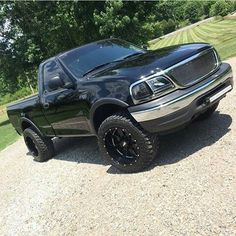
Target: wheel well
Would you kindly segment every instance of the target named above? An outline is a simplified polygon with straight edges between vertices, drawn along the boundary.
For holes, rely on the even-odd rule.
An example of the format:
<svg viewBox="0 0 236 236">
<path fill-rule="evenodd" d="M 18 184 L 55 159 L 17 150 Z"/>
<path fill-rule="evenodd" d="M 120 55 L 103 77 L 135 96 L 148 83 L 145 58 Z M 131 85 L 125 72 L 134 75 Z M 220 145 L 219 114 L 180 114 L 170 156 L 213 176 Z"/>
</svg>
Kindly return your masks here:
<svg viewBox="0 0 236 236">
<path fill-rule="evenodd" d="M 110 104 L 105 104 L 107 105 L 102 105 L 96 109 L 96 110 L 93 117 L 93 123 L 95 131 L 97 132 L 99 127 L 104 120 L 108 117 L 118 112 L 126 111 L 126 108 L 122 107 L 118 105 Z"/>
<path fill-rule="evenodd" d="M 21 127 L 22 127 L 22 131 L 24 131 L 26 129 L 31 127 L 32 126 L 29 122 L 25 121 L 23 121 Z"/>
<path fill-rule="evenodd" d="M 39 131 L 34 125 L 29 122 L 24 120 L 22 123 L 21 128 L 22 126 L 22 131 L 23 131 L 28 128 L 30 128 L 36 132 L 39 133 Z"/>
</svg>

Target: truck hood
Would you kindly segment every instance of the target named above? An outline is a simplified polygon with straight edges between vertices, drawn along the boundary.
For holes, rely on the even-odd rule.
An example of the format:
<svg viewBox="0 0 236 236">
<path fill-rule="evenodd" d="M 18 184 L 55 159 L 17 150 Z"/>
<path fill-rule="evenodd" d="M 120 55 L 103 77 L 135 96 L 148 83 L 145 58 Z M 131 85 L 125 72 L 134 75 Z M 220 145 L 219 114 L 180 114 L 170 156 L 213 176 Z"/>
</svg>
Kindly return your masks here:
<svg viewBox="0 0 236 236">
<path fill-rule="evenodd" d="M 98 80 L 102 79 L 111 79 L 119 78 L 129 80 L 131 83 L 136 81 L 143 76 L 147 76 L 151 74 L 156 71 L 163 70 L 198 53 L 206 49 L 211 48 L 211 45 L 202 43 L 190 43 L 192 44 L 187 44 L 172 46 L 152 51 L 147 51 L 146 53 L 136 56 L 132 57 L 108 67 L 94 73 L 90 78 L 97 78 Z"/>
</svg>

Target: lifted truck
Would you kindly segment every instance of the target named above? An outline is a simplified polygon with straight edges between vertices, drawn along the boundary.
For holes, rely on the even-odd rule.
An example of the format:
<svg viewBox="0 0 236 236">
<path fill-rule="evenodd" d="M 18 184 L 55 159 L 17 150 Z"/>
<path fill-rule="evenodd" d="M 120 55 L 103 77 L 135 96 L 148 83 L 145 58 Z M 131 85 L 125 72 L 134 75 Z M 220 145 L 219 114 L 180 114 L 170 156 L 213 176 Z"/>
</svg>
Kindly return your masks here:
<svg viewBox="0 0 236 236">
<path fill-rule="evenodd" d="M 38 95 L 10 105 L 7 108 L 9 119 L 19 134 L 23 134 L 26 145 L 36 161 L 44 161 L 52 157 L 54 153 L 52 138 L 57 137 L 97 136 L 102 155 L 114 166 L 124 172 L 136 172 L 142 170 L 150 165 L 159 152 L 159 143 L 158 135 L 172 131 L 189 123 L 194 119 L 209 117 L 216 109 L 220 101 L 233 87 L 233 78 L 231 68 L 229 64 L 221 62 L 216 51 L 211 45 L 203 43 L 197 43 L 178 45 L 152 51 L 145 50 L 125 41 L 117 39 L 107 39 L 82 46 L 60 54 L 41 63 L 38 76 Z"/>
</svg>

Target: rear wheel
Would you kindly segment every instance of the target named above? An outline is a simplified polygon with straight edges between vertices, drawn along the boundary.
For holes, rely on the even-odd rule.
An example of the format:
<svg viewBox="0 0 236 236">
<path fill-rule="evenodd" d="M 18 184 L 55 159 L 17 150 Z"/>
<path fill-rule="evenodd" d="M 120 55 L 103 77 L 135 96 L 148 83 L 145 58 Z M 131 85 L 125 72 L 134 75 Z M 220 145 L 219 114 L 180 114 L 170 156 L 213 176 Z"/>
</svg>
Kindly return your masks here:
<svg viewBox="0 0 236 236">
<path fill-rule="evenodd" d="M 157 136 L 150 135 L 145 132 L 134 122 L 128 117 L 123 114 L 116 114 L 107 118 L 101 125 L 98 132 L 100 150 L 105 158 L 109 162 L 118 169 L 124 172 L 136 172 L 141 171 L 149 166 L 155 158 L 159 147 L 159 142 Z"/>
<path fill-rule="evenodd" d="M 36 132 L 33 130 L 29 128 L 28 128 L 24 130 L 23 134 L 26 145 L 29 151 L 34 158 L 35 161 L 41 162 L 45 161 L 49 159 L 53 156 L 54 152 L 53 142 L 49 138 L 41 136 Z"/>
<path fill-rule="evenodd" d="M 210 107 L 203 113 L 198 116 L 197 119 L 198 120 L 202 120 L 207 119 L 212 116 L 212 115 L 216 110 L 219 104 L 219 102 L 218 102 L 214 104 Z"/>
</svg>

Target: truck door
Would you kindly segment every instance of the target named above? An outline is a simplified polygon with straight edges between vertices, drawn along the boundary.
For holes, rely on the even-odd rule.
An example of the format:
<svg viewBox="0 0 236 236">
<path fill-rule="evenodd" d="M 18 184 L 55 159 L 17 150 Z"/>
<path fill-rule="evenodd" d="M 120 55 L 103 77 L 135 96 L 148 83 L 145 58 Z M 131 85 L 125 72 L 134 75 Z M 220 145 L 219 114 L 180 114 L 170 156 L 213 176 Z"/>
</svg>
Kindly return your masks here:
<svg viewBox="0 0 236 236">
<path fill-rule="evenodd" d="M 59 64 L 55 59 L 50 59 L 42 65 L 41 72 L 41 84 L 42 82 L 41 91 L 41 101 L 43 112 L 46 118 L 53 128 L 57 136 L 73 136 L 86 135 L 90 133 L 88 121 L 89 107 L 86 102 L 79 98 L 81 94 L 77 86 L 77 82 L 73 81 L 63 70 Z"/>
</svg>

